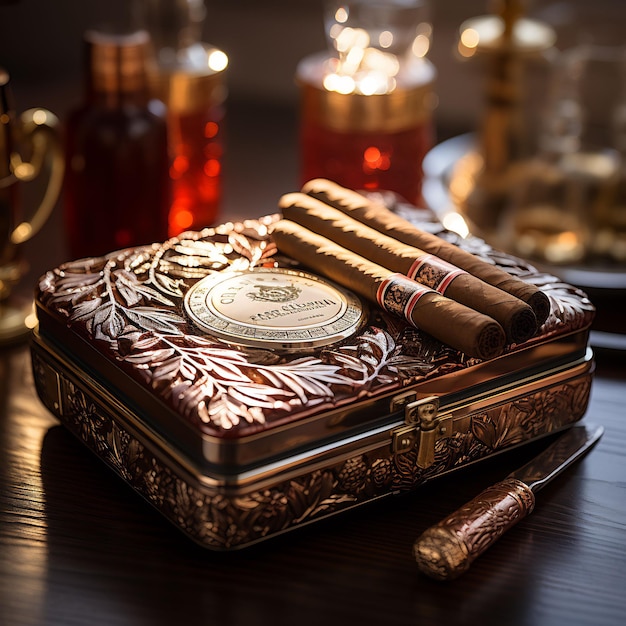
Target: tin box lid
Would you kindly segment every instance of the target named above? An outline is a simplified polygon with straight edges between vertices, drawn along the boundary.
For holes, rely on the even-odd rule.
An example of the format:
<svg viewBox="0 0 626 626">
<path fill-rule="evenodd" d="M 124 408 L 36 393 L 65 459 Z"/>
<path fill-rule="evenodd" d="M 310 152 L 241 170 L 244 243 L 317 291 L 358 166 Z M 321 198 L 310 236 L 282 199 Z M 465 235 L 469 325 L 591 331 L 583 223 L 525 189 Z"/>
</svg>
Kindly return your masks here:
<svg viewBox="0 0 626 626">
<path fill-rule="evenodd" d="M 269 233 L 278 214 L 180 235 L 161 244 L 121 250 L 102 257 L 69 262 L 44 274 L 39 283 L 37 302 L 41 339 L 60 361 L 98 381 L 101 387 L 130 406 L 136 419 L 146 424 L 199 463 L 229 467 L 248 466 L 284 454 L 403 419 L 393 408 L 395 397 L 412 388 L 418 397 L 466 394 L 510 378 L 585 351 L 594 308 L 582 292 L 473 238 L 458 239 L 458 244 L 539 286 L 550 298 L 553 310 L 538 335 L 522 345 L 509 347 L 503 356 L 483 362 L 464 355 L 377 308 L 362 304 L 356 296 L 296 265 L 294 261 L 278 253 Z M 429 213 L 416 210 L 409 215 L 418 225 L 454 239 Z"/>
</svg>

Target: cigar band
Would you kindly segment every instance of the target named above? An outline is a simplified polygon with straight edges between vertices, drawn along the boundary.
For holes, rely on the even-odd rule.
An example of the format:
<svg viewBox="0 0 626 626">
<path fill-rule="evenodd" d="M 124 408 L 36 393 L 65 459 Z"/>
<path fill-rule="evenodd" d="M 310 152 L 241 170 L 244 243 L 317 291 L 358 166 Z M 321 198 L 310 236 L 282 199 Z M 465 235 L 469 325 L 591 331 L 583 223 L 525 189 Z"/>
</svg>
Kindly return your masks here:
<svg viewBox="0 0 626 626">
<path fill-rule="evenodd" d="M 433 290 L 399 273 L 395 273 L 390 275 L 381 282 L 377 290 L 376 296 L 378 304 L 386 311 L 406 318 L 411 323 L 413 323 L 411 318 L 412 312 L 419 298 L 428 293 L 432 293 Z"/>
<path fill-rule="evenodd" d="M 466 274 L 467 272 L 431 254 L 427 254 L 416 259 L 408 271 L 407 276 L 428 287 L 442 294 L 444 294 L 453 279 L 462 274 Z"/>
</svg>

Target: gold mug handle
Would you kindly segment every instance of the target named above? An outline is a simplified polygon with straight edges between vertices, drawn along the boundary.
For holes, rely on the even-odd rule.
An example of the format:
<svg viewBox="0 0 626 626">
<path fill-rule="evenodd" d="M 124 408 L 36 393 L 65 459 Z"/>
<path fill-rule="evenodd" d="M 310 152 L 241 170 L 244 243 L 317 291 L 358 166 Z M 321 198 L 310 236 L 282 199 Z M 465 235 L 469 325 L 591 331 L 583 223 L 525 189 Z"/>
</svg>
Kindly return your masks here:
<svg viewBox="0 0 626 626">
<path fill-rule="evenodd" d="M 59 120 L 54 114 L 44 108 L 33 108 L 22 113 L 19 118 L 18 131 L 18 144 L 22 150 L 26 149 L 30 152 L 28 160 L 24 160 L 20 152 L 14 151 L 10 156 L 12 173 L 16 180 L 27 183 L 38 177 L 47 160 L 51 158 L 49 178 L 40 204 L 34 211 L 30 217 L 17 225 L 11 235 L 11 243 L 18 245 L 28 240 L 38 232 L 48 219 L 60 194 L 63 182 L 64 168 L 64 158 L 59 129 Z"/>
</svg>

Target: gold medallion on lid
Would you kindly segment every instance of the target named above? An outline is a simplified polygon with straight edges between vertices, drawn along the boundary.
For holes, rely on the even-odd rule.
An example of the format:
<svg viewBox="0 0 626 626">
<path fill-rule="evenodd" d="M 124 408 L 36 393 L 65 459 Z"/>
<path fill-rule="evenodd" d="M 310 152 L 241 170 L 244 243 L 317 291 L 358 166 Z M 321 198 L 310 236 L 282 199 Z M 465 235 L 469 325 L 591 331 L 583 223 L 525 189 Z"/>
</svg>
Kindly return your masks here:
<svg viewBox="0 0 626 626">
<path fill-rule="evenodd" d="M 185 299 L 185 310 L 196 326 L 229 343 L 273 349 L 289 352 L 309 350 L 341 341 L 357 331 L 365 320 L 365 313 L 359 298 L 349 291 L 306 272 L 277 268 L 260 268 L 247 271 L 238 271 L 215 274 L 204 278 L 191 288 Z"/>
</svg>

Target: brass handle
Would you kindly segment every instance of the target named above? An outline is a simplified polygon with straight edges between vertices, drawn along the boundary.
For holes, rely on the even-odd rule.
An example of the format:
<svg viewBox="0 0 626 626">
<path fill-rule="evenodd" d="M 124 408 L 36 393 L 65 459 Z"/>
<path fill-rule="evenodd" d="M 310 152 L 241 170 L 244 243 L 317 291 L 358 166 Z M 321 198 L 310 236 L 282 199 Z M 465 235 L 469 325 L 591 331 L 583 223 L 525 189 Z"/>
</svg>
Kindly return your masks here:
<svg viewBox="0 0 626 626">
<path fill-rule="evenodd" d="M 11 242 L 17 245 L 26 241 L 38 232 L 47 220 L 60 194 L 63 180 L 64 166 L 64 160 L 62 147 L 58 129 L 59 125 L 58 118 L 50 112 L 41 108 L 26 110 L 20 117 L 19 132 L 20 143 L 27 144 L 30 151 L 30 160 L 24 160 L 20 154 L 16 152 L 11 155 L 11 168 L 15 179 L 25 182 L 35 179 L 40 173 L 47 159 L 51 159 L 51 163 L 48 182 L 41 203 L 29 219 L 23 221 L 15 227 L 11 235 Z"/>
<path fill-rule="evenodd" d="M 414 554 L 420 570 L 429 577 L 439 580 L 452 580 L 466 571 L 474 560 L 491 546 L 503 533 L 533 511 L 536 496 L 526 484 L 516 479 L 508 478 L 488 488 L 472 500 L 441 522 L 425 531 L 414 544 Z"/>
</svg>

